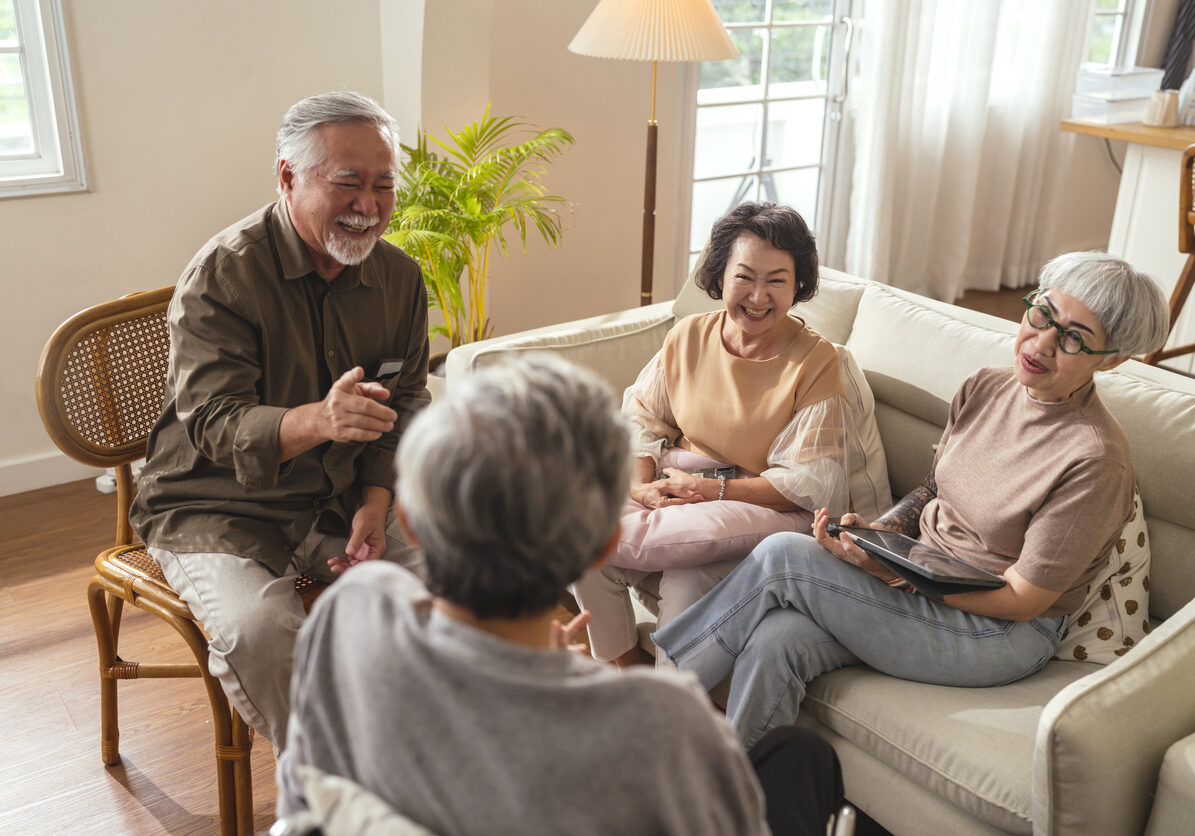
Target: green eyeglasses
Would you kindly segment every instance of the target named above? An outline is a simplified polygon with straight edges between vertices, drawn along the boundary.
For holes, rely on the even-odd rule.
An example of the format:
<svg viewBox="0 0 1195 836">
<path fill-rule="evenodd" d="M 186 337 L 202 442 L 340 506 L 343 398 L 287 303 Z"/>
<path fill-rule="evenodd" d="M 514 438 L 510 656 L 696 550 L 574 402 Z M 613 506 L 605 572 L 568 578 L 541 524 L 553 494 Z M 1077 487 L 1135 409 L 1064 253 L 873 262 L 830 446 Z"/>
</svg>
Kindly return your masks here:
<svg viewBox="0 0 1195 836">
<path fill-rule="evenodd" d="M 1059 332 L 1058 343 L 1060 349 L 1064 354 L 1073 355 L 1081 352 L 1091 355 L 1109 355 L 1118 353 L 1118 350 L 1092 350 L 1086 346 L 1080 333 L 1072 329 L 1066 329 L 1053 319 L 1049 307 L 1035 302 L 1042 290 L 1038 289 L 1027 294 L 1022 300 L 1027 309 L 1027 322 L 1035 329 L 1042 330 L 1048 327 L 1053 327 Z"/>
</svg>

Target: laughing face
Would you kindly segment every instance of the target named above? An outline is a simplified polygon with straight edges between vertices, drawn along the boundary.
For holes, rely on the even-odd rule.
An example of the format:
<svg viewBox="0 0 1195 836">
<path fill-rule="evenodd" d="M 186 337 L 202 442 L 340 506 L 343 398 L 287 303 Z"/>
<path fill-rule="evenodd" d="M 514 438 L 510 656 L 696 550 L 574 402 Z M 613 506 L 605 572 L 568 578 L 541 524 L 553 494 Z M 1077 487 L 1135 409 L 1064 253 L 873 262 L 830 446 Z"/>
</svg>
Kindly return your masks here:
<svg viewBox="0 0 1195 836">
<path fill-rule="evenodd" d="M 392 150 L 378 127 L 367 123 L 326 124 L 316 129 L 321 162 L 308 171 L 298 172 L 285 159 L 279 168 L 280 185 L 296 230 L 308 248 L 322 277 L 331 282 L 347 265 L 359 264 L 366 258 L 389 223 L 395 204 L 395 164 Z"/>
<path fill-rule="evenodd" d="M 1032 397 L 1039 401 L 1054 402 L 1065 400 L 1092 379 L 1094 371 L 1113 368 L 1126 358 L 1114 355 L 1065 354 L 1058 345 L 1059 331 L 1048 325 L 1041 329 L 1030 326 L 1027 313 L 1022 319 L 1015 343 L 1014 374 Z M 1048 307 L 1052 319 L 1064 328 L 1080 333 L 1084 345 L 1093 350 L 1103 350 L 1106 346 L 1106 333 L 1102 324 L 1084 303 L 1055 289 L 1041 292 L 1035 301 Z"/>
<path fill-rule="evenodd" d="M 795 264 L 791 253 L 778 249 L 765 240 L 751 233 L 743 232 L 732 245 L 722 281 L 722 299 L 727 312 L 727 321 L 738 331 L 741 338 L 747 341 L 758 340 L 767 336 L 775 329 L 785 324 L 788 310 L 792 307 L 795 291 Z"/>
</svg>

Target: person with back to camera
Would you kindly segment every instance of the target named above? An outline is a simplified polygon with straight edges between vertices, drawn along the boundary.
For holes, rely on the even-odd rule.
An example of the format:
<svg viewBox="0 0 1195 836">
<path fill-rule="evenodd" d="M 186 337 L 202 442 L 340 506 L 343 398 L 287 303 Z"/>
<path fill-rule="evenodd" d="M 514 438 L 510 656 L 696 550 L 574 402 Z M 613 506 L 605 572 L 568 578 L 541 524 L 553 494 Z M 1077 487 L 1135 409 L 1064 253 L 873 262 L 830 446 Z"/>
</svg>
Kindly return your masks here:
<svg viewBox="0 0 1195 836">
<path fill-rule="evenodd" d="M 311 812 L 311 770 L 355 783 L 410 820 L 438 834 L 759 834 L 769 832 L 759 781 L 776 792 L 768 795 L 767 820 L 775 833 L 821 834 L 842 793 L 837 761 L 828 745 L 807 729 L 783 728 L 747 755 L 691 676 L 647 668 L 622 672 L 565 648 L 584 624 L 584 614 L 563 628 L 555 619 L 558 600 L 568 584 L 615 547 L 629 473 L 629 436 L 611 392 L 595 375 L 551 356 L 534 356 L 467 375 L 411 423 L 399 445 L 396 513 L 426 557 L 427 588 L 400 566 L 373 562 L 354 566 L 319 599 L 297 642 L 289 739 L 278 765 L 278 814 L 289 821 Z"/>
<path fill-rule="evenodd" d="M 587 572 L 572 590 L 580 605 L 591 612 L 589 635 L 594 657 L 623 666 L 641 661 L 629 589 L 659 571 L 659 625 L 664 625 L 714 586 L 765 537 L 776 532 L 809 532 L 815 508 L 828 506 L 839 514 L 848 510 L 847 410 L 835 348 L 788 309 L 815 296 L 819 279 L 816 243 L 802 217 L 788 206 L 745 202 L 716 222 L 695 276 L 696 285 L 723 304 L 723 310 L 682 319 L 624 396 L 623 413 L 633 423 L 635 462 L 620 540 L 607 565 Z"/>
<path fill-rule="evenodd" d="M 1158 284 L 1118 258 L 1102 253 L 1072 253 L 1056 257 L 1041 270 L 1039 287 L 1025 297 L 1026 311 L 1015 339 L 1012 368 L 984 368 L 965 381 L 956 395 L 929 474 L 919 486 L 871 526 L 900 532 L 1004 578 L 1004 587 L 932 598 L 916 592 L 842 534 L 836 539 L 827 534 L 828 513 L 822 508 L 815 517 L 813 537 L 784 534 L 768 538 L 721 585 L 653 637 L 680 669 L 696 672 L 707 689 L 732 674 L 727 716 L 748 746 L 775 726 L 794 722 L 808 682 L 823 672 L 862 663 L 891 676 L 933 684 L 985 687 L 1013 682 L 1039 671 L 1057 650 L 1065 617 L 1083 604 L 1085 592 L 1132 511 L 1133 474 L 1126 435 L 1098 398 L 1093 374 L 1164 345 L 1168 328 L 1168 304 Z M 850 513 L 840 520 L 845 525 L 868 525 Z"/>
</svg>

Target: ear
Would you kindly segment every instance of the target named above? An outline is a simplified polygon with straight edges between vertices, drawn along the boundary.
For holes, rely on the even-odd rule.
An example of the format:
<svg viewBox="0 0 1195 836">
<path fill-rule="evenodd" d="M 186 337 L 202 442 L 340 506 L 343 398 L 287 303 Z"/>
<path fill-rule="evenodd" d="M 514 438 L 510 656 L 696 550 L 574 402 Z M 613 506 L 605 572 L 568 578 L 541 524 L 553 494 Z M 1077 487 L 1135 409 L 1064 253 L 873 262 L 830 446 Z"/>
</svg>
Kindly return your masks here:
<svg viewBox="0 0 1195 836">
<path fill-rule="evenodd" d="M 421 547 L 411 528 L 407 517 L 402 507 L 397 498 L 395 498 L 394 507 L 395 516 L 400 526 L 409 545 L 416 547 Z"/>
<path fill-rule="evenodd" d="M 1127 355 L 1112 355 L 1103 361 L 1097 368 L 1097 370 L 1104 371 L 1110 371 L 1131 358 Z"/>
<path fill-rule="evenodd" d="M 287 195 L 293 188 L 298 174 L 287 160 L 281 160 L 278 173 L 279 181 L 279 188 L 282 194 Z"/>
<path fill-rule="evenodd" d="M 598 556 L 589 567 L 591 569 L 597 568 L 607 562 L 614 552 L 618 545 L 621 532 L 621 523 L 616 523 L 615 528 L 600 552 Z"/>
</svg>

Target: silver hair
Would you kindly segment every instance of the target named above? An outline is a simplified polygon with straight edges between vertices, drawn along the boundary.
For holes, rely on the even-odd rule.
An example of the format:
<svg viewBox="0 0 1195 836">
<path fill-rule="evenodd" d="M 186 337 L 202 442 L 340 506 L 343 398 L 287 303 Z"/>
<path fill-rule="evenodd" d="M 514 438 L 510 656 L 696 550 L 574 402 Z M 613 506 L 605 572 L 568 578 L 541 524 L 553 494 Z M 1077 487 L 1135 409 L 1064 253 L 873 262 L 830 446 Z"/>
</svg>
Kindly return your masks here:
<svg viewBox="0 0 1195 836">
<path fill-rule="evenodd" d="M 595 561 L 614 532 L 627 495 L 631 463 L 628 430 L 610 388 L 593 373 L 549 354 L 532 354 L 469 374 L 418 416 L 404 431 L 397 453 L 398 479 L 396 496 L 426 556 L 430 591 L 484 618 L 509 618 L 540 613 L 554 605 L 565 588 Z"/>
<path fill-rule="evenodd" d="M 1161 287 L 1153 278 L 1137 270 L 1123 260 L 1106 252 L 1069 252 L 1054 258 L 1043 267 L 1039 279 L 1040 289 L 1056 289 L 1078 300 L 1088 307 L 1103 325 L 1107 336 L 1107 347 L 1116 350 L 1119 355 L 1140 355 L 1159 349 L 1165 344 L 1169 328 L 1169 304 Z"/>
<path fill-rule="evenodd" d="M 326 124 L 365 123 L 376 125 L 384 134 L 397 163 L 399 148 L 399 129 L 396 121 L 373 99 L 355 92 L 335 91 L 308 97 L 293 105 L 287 112 L 278 131 L 276 142 L 275 175 L 279 173 L 281 162 L 285 159 L 298 174 L 303 175 L 320 164 L 322 149 L 318 140 L 317 128 Z"/>
</svg>

